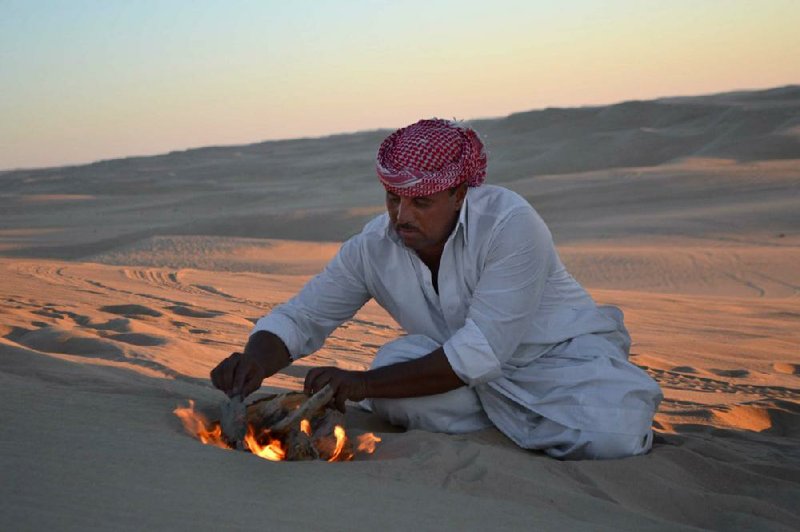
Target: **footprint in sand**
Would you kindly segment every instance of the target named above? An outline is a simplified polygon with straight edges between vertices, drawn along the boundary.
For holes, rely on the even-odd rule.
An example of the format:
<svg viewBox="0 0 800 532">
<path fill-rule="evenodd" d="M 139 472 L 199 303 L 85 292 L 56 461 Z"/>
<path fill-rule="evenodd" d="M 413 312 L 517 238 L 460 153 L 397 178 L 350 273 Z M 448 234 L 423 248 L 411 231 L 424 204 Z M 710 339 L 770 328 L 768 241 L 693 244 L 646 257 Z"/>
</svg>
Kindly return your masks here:
<svg viewBox="0 0 800 532">
<path fill-rule="evenodd" d="M 166 307 L 166 308 L 176 314 L 181 316 L 199 318 L 212 318 L 224 314 L 223 312 L 212 310 L 207 310 L 195 309 L 180 305 Z"/>
<path fill-rule="evenodd" d="M 175 320 L 171 320 L 171 324 L 176 327 L 180 329 L 185 329 L 191 334 L 207 334 L 211 332 L 211 330 L 194 327 L 190 323 Z"/>
<path fill-rule="evenodd" d="M 753 405 L 736 405 L 717 408 L 712 408 L 711 413 L 714 420 L 720 425 L 732 428 L 756 432 L 761 432 L 773 428 L 773 418 L 777 414 L 777 409 L 768 406 L 755 404 Z"/>
<path fill-rule="evenodd" d="M 793 375 L 800 375 L 800 364 L 797 364 L 785 362 L 777 362 L 773 364 L 773 368 L 776 372 L 784 374 Z"/>
<path fill-rule="evenodd" d="M 208 285 L 199 285 L 195 284 L 191 285 L 199 289 L 215 295 L 218 295 L 225 298 L 230 299 L 236 299 L 231 295 L 226 293 L 212 286 Z"/>
<path fill-rule="evenodd" d="M 140 333 L 123 333 L 109 336 L 108 338 L 114 340 L 137 346 L 147 346 L 149 347 L 163 345 L 167 342 L 165 339 L 157 336 Z"/>
<path fill-rule="evenodd" d="M 676 366 L 678 367 L 674 367 L 669 371 L 680 373 L 688 373 L 690 374 L 697 373 L 696 369 L 690 366 Z"/>
<path fill-rule="evenodd" d="M 741 378 L 746 377 L 750 375 L 749 371 L 745 369 L 732 369 L 728 370 L 724 369 L 716 369 L 712 368 L 708 370 L 714 374 L 723 377 Z"/>
<path fill-rule="evenodd" d="M 67 317 L 71 318 L 76 324 L 84 328 L 93 329 L 99 331 L 112 331 L 122 333 L 131 332 L 131 320 L 127 318 L 115 318 L 99 323 L 94 323 L 91 317 L 82 315 L 67 311 L 59 311 L 58 319 L 63 319 Z M 47 322 L 34 321 L 30 324 L 37 327 L 47 327 L 52 325 Z M 33 314 L 37 314 L 44 315 L 37 311 L 32 311 Z"/>
<path fill-rule="evenodd" d="M 127 318 L 115 318 L 99 324 L 89 323 L 84 326 L 102 331 L 109 330 L 121 333 L 126 333 L 131 331 L 131 321 Z"/>
<path fill-rule="evenodd" d="M 43 352 L 52 353 L 78 355 L 93 358 L 101 358 L 111 360 L 120 360 L 125 358 L 124 351 L 116 344 L 108 340 L 87 335 L 76 330 L 68 331 L 52 327 L 47 327 L 35 330 L 31 330 L 15 327 L 9 334 L 5 335 L 6 338 L 28 348 Z"/>
<path fill-rule="evenodd" d="M 98 310 L 114 314 L 122 315 L 126 317 L 139 317 L 144 316 L 159 317 L 163 315 L 162 313 L 157 310 L 142 305 L 132 304 L 126 304 L 122 305 L 112 305 L 100 307 Z"/>
<path fill-rule="evenodd" d="M 39 309 L 31 311 L 31 313 L 41 316 L 58 319 L 62 319 L 67 315 L 61 312 L 54 309 L 46 308 L 42 308 L 44 309 Z"/>
</svg>

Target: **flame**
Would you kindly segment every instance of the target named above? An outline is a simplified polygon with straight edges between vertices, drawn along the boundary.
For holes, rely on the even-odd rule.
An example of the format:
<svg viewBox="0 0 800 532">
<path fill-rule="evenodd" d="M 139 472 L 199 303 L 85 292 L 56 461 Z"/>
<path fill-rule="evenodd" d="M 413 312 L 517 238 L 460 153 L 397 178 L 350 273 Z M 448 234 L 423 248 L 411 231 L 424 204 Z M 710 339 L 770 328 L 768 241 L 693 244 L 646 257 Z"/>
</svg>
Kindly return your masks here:
<svg viewBox="0 0 800 532">
<path fill-rule="evenodd" d="M 200 412 L 194 411 L 195 404 L 193 400 L 189 400 L 189 407 L 177 407 L 172 411 L 181 421 L 185 430 L 205 444 L 228 450 L 230 447 L 223 436 L 220 422 L 209 422 Z M 245 448 L 254 454 L 262 458 L 273 461 L 281 461 L 286 459 L 286 450 L 281 440 L 272 436 L 268 430 L 263 430 L 257 435 L 254 427 L 248 423 L 248 430 L 243 442 Z M 335 447 L 328 461 L 348 461 L 353 459 L 352 447 L 348 445 L 348 438 L 344 428 L 337 424 L 334 428 Z M 372 433 L 366 433 L 359 436 L 357 451 L 371 454 L 375 451 L 376 444 L 382 440 Z M 310 437 L 312 436 L 311 424 L 308 419 L 303 419 L 300 424 L 300 430 Z M 327 435 L 322 438 L 332 443 Z"/>
<path fill-rule="evenodd" d="M 194 400 L 189 400 L 189 407 L 178 407 L 172 412 L 181 420 L 185 430 L 190 434 L 197 437 L 203 443 L 225 449 L 231 449 L 224 440 L 222 434 L 222 430 L 219 423 L 210 423 L 201 413 L 194 411 Z"/>
<path fill-rule="evenodd" d="M 244 445 L 254 454 L 262 458 L 272 461 L 282 461 L 285 457 L 285 451 L 280 441 L 269 436 L 269 431 L 263 431 L 260 439 L 256 437 L 252 426 L 248 424 L 248 430 L 244 440 Z M 267 440 L 265 446 L 259 443 L 258 439 Z"/>
<path fill-rule="evenodd" d="M 336 445 L 334 451 L 328 461 L 331 462 L 347 459 L 341 456 L 346 442 L 347 441 L 346 434 L 344 428 L 337 424 L 334 429 L 334 435 L 336 439 Z"/>
<path fill-rule="evenodd" d="M 357 451 L 366 453 L 371 454 L 375 451 L 376 445 L 378 442 L 382 441 L 381 438 L 376 436 L 372 433 L 365 433 L 357 437 L 358 442 Z"/>
</svg>

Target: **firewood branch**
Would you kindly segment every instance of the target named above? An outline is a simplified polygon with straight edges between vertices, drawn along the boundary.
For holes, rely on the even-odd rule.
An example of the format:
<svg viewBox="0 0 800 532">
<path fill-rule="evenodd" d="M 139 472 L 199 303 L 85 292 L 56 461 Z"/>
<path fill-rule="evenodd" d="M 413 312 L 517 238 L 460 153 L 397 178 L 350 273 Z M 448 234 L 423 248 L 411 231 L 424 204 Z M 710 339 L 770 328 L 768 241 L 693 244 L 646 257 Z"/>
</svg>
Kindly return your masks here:
<svg viewBox="0 0 800 532">
<path fill-rule="evenodd" d="M 302 419 L 309 419 L 317 411 L 323 409 L 333 398 L 334 392 L 329 383 L 312 396 L 298 408 L 292 412 L 286 417 L 271 427 L 270 430 L 274 432 L 284 432 L 292 428 L 298 428 Z"/>
</svg>

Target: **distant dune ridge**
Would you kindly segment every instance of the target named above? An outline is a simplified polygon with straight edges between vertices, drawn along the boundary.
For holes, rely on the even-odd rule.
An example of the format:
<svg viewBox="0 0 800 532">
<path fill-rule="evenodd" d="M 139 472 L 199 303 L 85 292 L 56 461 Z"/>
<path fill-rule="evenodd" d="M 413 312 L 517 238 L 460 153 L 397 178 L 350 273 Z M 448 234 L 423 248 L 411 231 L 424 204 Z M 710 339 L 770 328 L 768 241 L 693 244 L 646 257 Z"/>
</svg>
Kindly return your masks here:
<svg viewBox="0 0 800 532">
<path fill-rule="evenodd" d="M 791 86 L 771 90 L 617 104 L 612 106 L 532 111 L 501 118 L 471 122 L 484 139 L 490 156 L 489 181 L 521 191 L 550 223 L 559 241 L 637 233 L 648 235 L 675 232 L 661 217 L 676 217 L 676 197 L 687 212 L 681 224 L 697 221 L 698 227 L 680 228 L 684 232 L 740 232 L 743 228 L 771 230 L 786 224 L 796 226 L 800 213 L 775 181 L 797 183 L 796 160 L 800 158 L 800 86 Z M 347 210 L 382 205 L 382 190 L 376 183 L 373 164 L 377 146 L 388 131 L 374 131 L 319 138 L 267 142 L 243 146 L 201 148 L 151 157 L 136 157 L 63 168 L 12 171 L 0 174 L 3 190 L 0 200 L 5 230 L 56 227 L 59 231 L 26 246 L 24 240 L 9 253 L 57 258 L 82 258 L 156 235 L 190 235 L 339 241 L 358 231 L 372 215 Z M 759 219 L 737 224 L 731 208 Z M 572 212 L 584 212 L 593 221 L 590 228 Z M 627 215 L 621 230 L 616 227 L 620 215 Z"/>
<path fill-rule="evenodd" d="M 4 425 L 0 463 L 0 516 L 18 529 L 171 528 L 356 529 L 417 528 L 585 530 L 796 529 L 800 517 L 800 151 L 800 86 L 623 103 L 607 106 L 533 111 L 471 122 L 490 150 L 488 182 L 510 187 L 530 201 L 550 225 L 563 260 L 598 302 L 621 306 L 633 338 L 631 360 L 660 382 L 666 398 L 655 420 L 656 444 L 651 454 L 621 461 L 568 463 L 518 449 L 496 430 L 458 436 L 402 431 L 351 407 L 347 415 L 348 432 L 374 431 L 383 439 L 374 456 L 347 464 L 268 463 L 252 456 L 206 447 L 185 433 L 171 411 L 191 398 L 212 416 L 223 396 L 209 385 L 208 372 L 220 359 L 241 348 L 255 319 L 290 297 L 335 254 L 339 244 L 383 210 L 383 192 L 374 173 L 374 156 L 385 130 L 237 146 L 205 148 L 77 166 L 0 172 L 0 415 Z M 368 367 L 376 349 L 403 331 L 372 301 L 315 353 L 267 381 L 264 391 L 298 389 L 309 367 L 334 364 L 354 370 Z"/>
</svg>

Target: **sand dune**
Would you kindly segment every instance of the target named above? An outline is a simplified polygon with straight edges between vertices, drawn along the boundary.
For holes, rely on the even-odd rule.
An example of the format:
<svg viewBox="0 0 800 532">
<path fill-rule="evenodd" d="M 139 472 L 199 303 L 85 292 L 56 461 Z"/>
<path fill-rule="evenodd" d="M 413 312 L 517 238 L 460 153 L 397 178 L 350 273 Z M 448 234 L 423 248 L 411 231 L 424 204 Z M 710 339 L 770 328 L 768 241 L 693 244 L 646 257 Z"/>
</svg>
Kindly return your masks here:
<svg viewBox="0 0 800 532">
<path fill-rule="evenodd" d="M 637 235 L 672 235 L 730 237 L 753 232 L 773 236 L 800 223 L 797 207 L 800 152 L 800 88 L 793 86 L 773 90 L 683 99 L 626 102 L 610 106 L 534 111 L 472 123 L 483 135 L 489 153 L 491 182 L 505 184 L 530 200 L 551 225 L 560 242 Z M 0 210 L 4 215 L 2 231 L 49 231 L 35 237 L 0 233 L 5 256 L 82 259 L 156 236 L 188 235 L 323 241 L 340 241 L 357 232 L 383 202 L 382 190 L 375 183 L 373 163 L 376 147 L 387 131 L 374 131 L 312 139 L 273 141 L 243 146 L 201 148 L 157 156 L 104 161 L 90 165 L 0 173 Z M 30 197 L 71 198 L 58 201 L 24 201 Z"/>
<path fill-rule="evenodd" d="M 501 523 L 508 527 L 666 529 L 694 526 L 717 528 L 792 527 L 796 516 L 800 400 L 796 374 L 783 372 L 776 364 L 797 364 L 798 330 L 795 298 L 713 297 L 595 289 L 597 300 L 624 304 L 635 341 L 633 360 L 660 381 L 667 397 L 655 423 L 661 435 L 651 455 L 603 463 L 564 463 L 517 449 L 495 431 L 456 437 L 418 432 L 403 433 L 353 409 L 347 416 L 350 430 L 377 430 L 384 440 L 370 460 L 348 464 L 262 464 L 199 444 L 184 434 L 170 409 L 192 397 L 211 413 L 221 397 L 208 384 L 207 373 L 220 358 L 239 348 L 252 320 L 300 287 L 305 277 L 143 268 L 17 260 L 0 262 L 4 282 L 2 287 L 4 409 L 11 434 L 23 434 L 34 443 L 11 447 L 3 456 L 10 471 L 17 504 L 3 510 L 21 523 L 64 526 L 82 528 L 106 519 L 126 519 L 121 503 L 133 496 L 137 505 L 149 508 L 153 525 L 178 526 L 187 515 L 173 508 L 192 508 L 193 526 L 215 522 L 215 511 L 247 516 L 238 525 L 276 526 L 270 516 L 289 505 L 298 512 L 280 517 L 278 527 L 311 526 L 315 515 L 342 526 L 355 514 L 336 517 L 344 504 L 375 527 L 392 518 L 425 527 Z M 336 331 L 322 351 L 268 381 L 268 389 L 298 389 L 307 368 L 328 363 L 355 369 L 365 368 L 376 348 L 401 332 L 381 310 L 369 304 L 352 322 Z M 403 516 L 400 503 L 418 505 L 417 497 L 428 499 L 421 514 Z M 42 493 L 57 504 L 29 513 Z M 68 510 L 87 497 L 94 501 L 79 514 Z M 345 499 L 330 496 L 330 490 L 345 491 Z M 150 489 L 156 471 L 161 489 Z M 311 498 L 291 503 L 298 492 Z M 209 482 L 201 490 L 197 474 Z M 52 418 L 67 407 L 69 415 Z M 66 481 L 70 490 L 55 489 Z"/>
<path fill-rule="evenodd" d="M 633 337 L 632 360 L 659 381 L 666 395 L 655 421 L 656 445 L 647 456 L 603 462 L 563 462 L 517 448 L 496 430 L 456 436 L 400 430 L 352 407 L 347 412 L 348 432 L 374 431 L 383 439 L 374 454 L 349 463 L 275 463 L 206 446 L 186 434 L 171 410 L 193 398 L 200 410 L 214 417 L 223 396 L 209 385 L 208 372 L 225 356 L 241 348 L 253 321 L 292 295 L 333 256 L 341 242 L 382 209 L 382 192 L 372 176 L 371 160 L 384 131 L 190 151 L 85 166 L 0 173 L 0 415 L 4 425 L 0 514 L 13 529 L 403 529 L 685 530 L 797 529 L 800 494 L 800 271 L 800 88 L 787 87 L 771 90 L 620 104 L 608 107 L 535 111 L 477 123 L 490 149 L 490 181 L 503 183 L 526 197 L 549 222 L 564 262 L 599 302 L 621 306 Z M 321 350 L 268 380 L 256 398 L 271 391 L 299 389 L 309 367 L 333 364 L 352 369 L 367 368 L 376 349 L 403 332 L 373 301 L 336 331 Z"/>
</svg>

